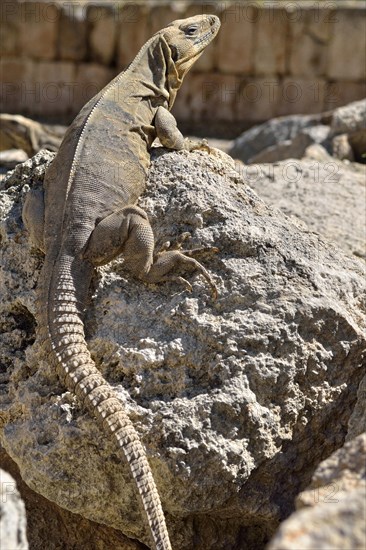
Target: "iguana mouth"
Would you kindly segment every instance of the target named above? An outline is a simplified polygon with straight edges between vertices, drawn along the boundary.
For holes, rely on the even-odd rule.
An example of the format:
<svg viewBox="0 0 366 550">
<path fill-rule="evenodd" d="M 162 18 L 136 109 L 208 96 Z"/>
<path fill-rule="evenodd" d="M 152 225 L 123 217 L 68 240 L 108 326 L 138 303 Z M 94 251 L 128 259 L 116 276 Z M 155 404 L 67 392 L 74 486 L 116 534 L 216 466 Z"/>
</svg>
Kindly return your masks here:
<svg viewBox="0 0 366 550">
<path fill-rule="evenodd" d="M 201 38 L 197 39 L 194 43 L 195 45 L 202 44 L 206 44 L 208 43 L 214 38 L 218 31 L 221 25 L 220 21 L 218 18 L 214 16 L 210 16 L 210 19 L 212 24 L 210 28 Z"/>
<path fill-rule="evenodd" d="M 213 33 L 214 35 L 214 31 L 210 29 L 209 31 L 200 38 L 194 42 L 195 45 L 202 44 L 209 42 L 211 39 Z"/>
</svg>

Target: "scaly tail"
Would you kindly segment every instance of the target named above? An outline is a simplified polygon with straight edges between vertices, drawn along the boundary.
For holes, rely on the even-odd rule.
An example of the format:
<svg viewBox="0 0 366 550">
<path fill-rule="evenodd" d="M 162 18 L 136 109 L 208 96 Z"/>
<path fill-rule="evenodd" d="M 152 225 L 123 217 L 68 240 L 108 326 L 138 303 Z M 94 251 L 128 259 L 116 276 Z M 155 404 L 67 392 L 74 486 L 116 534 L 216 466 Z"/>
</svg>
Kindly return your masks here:
<svg viewBox="0 0 366 550">
<path fill-rule="evenodd" d="M 123 407 L 112 388 L 103 377 L 92 360 L 85 340 L 83 323 L 73 277 L 63 271 L 62 277 L 58 277 L 57 285 L 50 294 L 51 298 L 48 311 L 48 329 L 52 350 L 52 354 L 56 356 L 58 374 L 69 390 L 73 392 L 95 417 L 100 428 L 113 434 L 129 465 L 140 495 L 156 550 L 171 550 L 171 546 L 160 499 L 145 452 L 138 435 Z M 49 288 L 54 286 L 49 282 Z M 45 311 L 41 317 L 45 316 Z"/>
</svg>

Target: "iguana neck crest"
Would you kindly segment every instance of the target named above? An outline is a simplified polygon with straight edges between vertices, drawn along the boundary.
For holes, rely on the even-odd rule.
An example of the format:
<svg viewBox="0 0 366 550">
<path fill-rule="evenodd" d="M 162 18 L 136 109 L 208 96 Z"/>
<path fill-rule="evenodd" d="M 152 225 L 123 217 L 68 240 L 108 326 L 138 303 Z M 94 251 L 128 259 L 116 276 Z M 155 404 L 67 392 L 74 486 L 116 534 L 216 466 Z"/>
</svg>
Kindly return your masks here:
<svg viewBox="0 0 366 550">
<path fill-rule="evenodd" d="M 166 80 L 165 87 L 169 94 L 169 109 L 172 107 L 177 93 L 185 76 L 190 69 L 216 35 L 220 27 L 220 20 L 215 15 L 203 15 L 174 21 L 164 29 L 154 35 L 160 37 L 161 50 L 164 60 L 160 58 L 160 64 L 166 67 Z"/>
</svg>

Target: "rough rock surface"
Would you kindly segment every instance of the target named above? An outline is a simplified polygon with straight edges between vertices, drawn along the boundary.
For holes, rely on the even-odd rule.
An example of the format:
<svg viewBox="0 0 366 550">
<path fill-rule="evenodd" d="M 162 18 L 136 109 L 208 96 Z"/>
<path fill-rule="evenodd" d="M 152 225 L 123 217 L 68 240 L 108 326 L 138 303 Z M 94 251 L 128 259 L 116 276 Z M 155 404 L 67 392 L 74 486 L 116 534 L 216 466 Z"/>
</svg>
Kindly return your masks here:
<svg viewBox="0 0 366 550">
<path fill-rule="evenodd" d="M 338 108 L 333 113 L 330 126 L 332 135 L 356 132 L 363 130 L 366 131 L 366 99 L 364 99 Z"/>
<path fill-rule="evenodd" d="M 365 375 L 359 385 L 357 392 L 357 401 L 349 421 L 349 426 L 346 439 L 348 441 L 356 437 L 365 431 L 366 425 L 366 375 Z"/>
<path fill-rule="evenodd" d="M 334 242 L 350 254 L 366 259 L 366 187 L 365 168 L 359 164 L 343 163 L 331 158 L 320 157 L 320 162 L 315 157 L 301 160 L 293 159 L 272 164 L 267 164 L 248 166 L 237 164 L 237 169 L 251 186 L 266 202 L 287 214 L 305 222 L 309 228 Z M 314 145 L 307 151 L 310 157 L 310 149 L 314 152 Z"/>
<path fill-rule="evenodd" d="M 299 495 L 296 502 L 297 511 L 282 524 L 277 534 L 268 546 L 266 550 L 292 550 L 296 549 L 307 550 L 363 550 L 366 546 L 366 432 L 355 439 L 350 441 L 319 465 L 307 490 Z"/>
<path fill-rule="evenodd" d="M 17 489 L 15 480 L 5 471 L 0 468 L 0 547 L 4 550 L 28 550 L 28 544 L 26 534 L 26 517 L 24 504 Z"/>
<path fill-rule="evenodd" d="M 304 130 L 320 125 L 324 125 L 330 122 L 330 114 L 323 115 L 293 115 L 274 118 L 260 125 L 255 126 L 241 134 L 233 143 L 228 153 L 235 158 L 247 163 L 264 162 L 270 162 L 273 160 L 282 160 L 284 145 L 289 148 L 295 138 L 300 135 L 304 135 Z M 300 159 L 302 155 L 302 148 L 296 147 L 296 142 L 288 156 L 294 157 L 294 150 L 299 150 Z M 274 156 L 277 149 L 279 157 Z M 268 152 L 269 159 L 265 158 Z M 263 157 L 265 160 L 258 160 Z M 306 144 L 309 145 L 308 139 Z"/>
<path fill-rule="evenodd" d="M 54 502 L 48 500 L 29 488 L 24 482 L 20 476 L 18 467 L 0 446 L 0 466 L 13 477 L 26 508 L 27 526 L 27 536 L 30 550 L 37 550 L 83 549 L 94 550 L 146 550 L 147 546 L 127 538 L 119 531 L 105 525 L 97 524 L 57 506 Z M 15 550 L 15 547 L 2 545 L 2 539 L 0 538 L 0 550 Z"/>
<path fill-rule="evenodd" d="M 342 160 L 346 159 L 361 162 L 366 162 L 366 106 L 366 100 L 362 100 L 319 115 L 292 115 L 272 119 L 260 125 L 254 127 L 240 135 L 233 143 L 229 150 L 229 154 L 247 164 L 275 162 L 291 158 L 303 159 L 306 148 L 312 144 L 320 144 L 336 158 Z"/>
<path fill-rule="evenodd" d="M 20 149 L 11 149 L 4 151 L 0 151 L 0 169 L 2 168 L 13 169 L 17 164 L 25 162 L 29 158 L 26 152 Z"/>
<path fill-rule="evenodd" d="M 365 286 L 362 261 L 350 258 L 299 223 L 268 207 L 240 178 L 232 161 L 224 154 L 209 155 L 205 152 L 177 153 L 156 150 L 147 192 L 139 204 L 148 211 L 159 245 L 188 230 L 192 234 L 191 247 L 217 245 L 219 253 L 202 259 L 219 286 L 219 298 L 214 302 L 203 279 L 192 276 L 193 290 L 191 294 L 175 283 L 147 287 L 124 272 L 122 259 L 101 270 L 86 317 L 87 340 L 98 367 L 118 392 L 144 442 L 161 496 L 174 548 L 202 550 L 245 548 L 262 549 L 282 518 L 291 513 L 295 496 L 308 485 L 316 465 L 343 443 L 361 379 L 365 345 Z M 23 479 L 33 489 L 68 510 L 120 530 L 143 541 L 146 535 L 128 468 L 119 459 L 108 437 L 102 434 L 72 395 L 64 390 L 34 342 L 34 290 L 42 257 L 29 248 L 20 216 L 21 203 L 29 185 L 38 185 L 50 153 L 40 154 L 15 170 L 5 183 L 0 202 L 2 213 L 1 345 L 0 352 L 4 366 L 0 397 L 1 443 L 18 465 Z"/>
<path fill-rule="evenodd" d="M 330 128 L 331 135 L 335 136 L 342 135 L 347 135 L 349 143 L 352 149 L 355 159 L 359 161 L 366 162 L 366 99 L 341 107 L 334 111 Z"/>
</svg>

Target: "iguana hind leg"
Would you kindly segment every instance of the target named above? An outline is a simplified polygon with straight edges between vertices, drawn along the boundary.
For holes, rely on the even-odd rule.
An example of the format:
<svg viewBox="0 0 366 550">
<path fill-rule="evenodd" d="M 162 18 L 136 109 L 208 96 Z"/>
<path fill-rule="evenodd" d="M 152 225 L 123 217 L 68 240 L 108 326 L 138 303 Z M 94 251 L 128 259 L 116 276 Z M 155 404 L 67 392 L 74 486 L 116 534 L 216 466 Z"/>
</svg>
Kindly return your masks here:
<svg viewBox="0 0 366 550">
<path fill-rule="evenodd" d="M 196 271 L 202 275 L 210 285 L 213 296 L 217 296 L 217 289 L 210 275 L 203 265 L 191 257 L 190 251 L 166 250 L 154 254 L 154 235 L 146 214 L 143 210 L 135 206 L 131 206 L 122 209 L 108 216 L 99 222 L 92 233 L 83 257 L 87 259 L 94 265 L 104 265 L 122 253 L 126 266 L 134 275 L 149 283 L 155 283 L 172 280 L 184 283 L 187 288 L 191 289 L 190 283 L 175 273 L 177 270 L 184 271 Z M 200 252 L 202 249 L 197 249 L 193 252 Z"/>
</svg>

